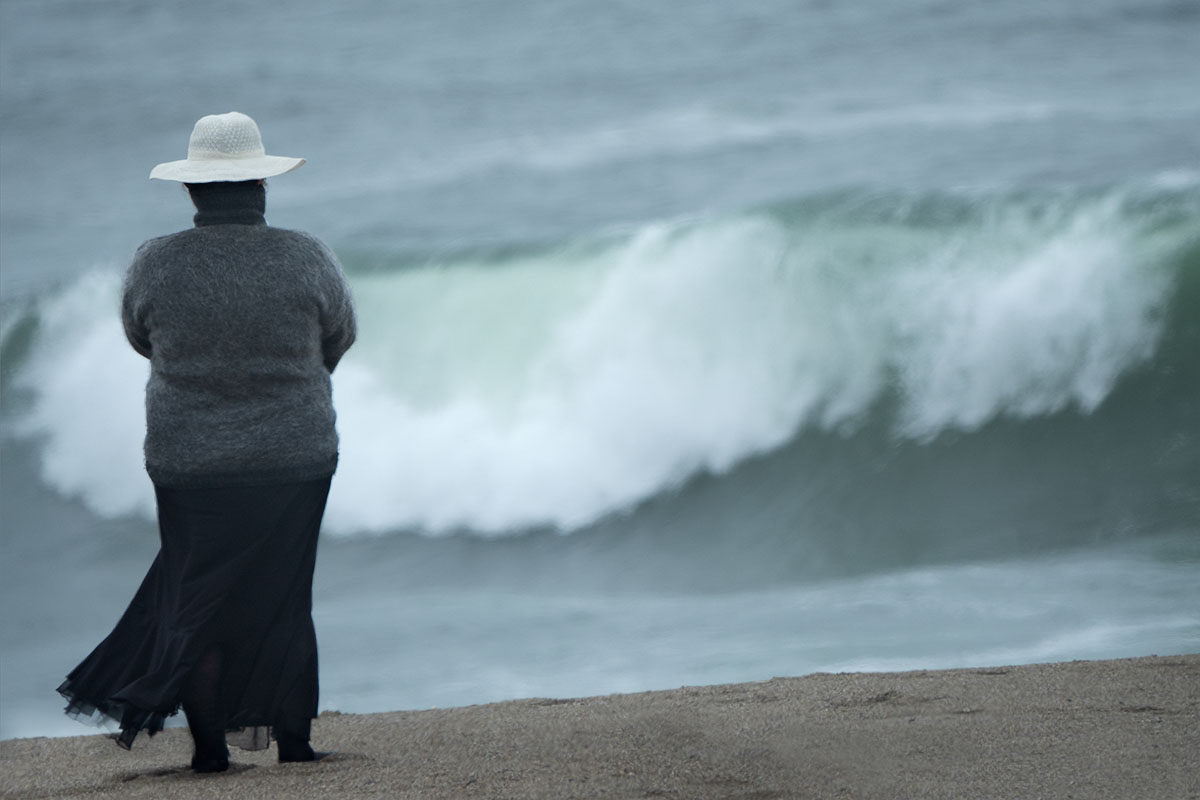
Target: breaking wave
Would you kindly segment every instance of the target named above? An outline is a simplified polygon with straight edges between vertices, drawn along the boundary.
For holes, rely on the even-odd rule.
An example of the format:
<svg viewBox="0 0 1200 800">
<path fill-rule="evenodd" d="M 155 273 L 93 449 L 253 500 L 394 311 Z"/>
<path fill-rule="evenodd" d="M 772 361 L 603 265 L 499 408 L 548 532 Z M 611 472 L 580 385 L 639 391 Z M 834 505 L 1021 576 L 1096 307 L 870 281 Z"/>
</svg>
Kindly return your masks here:
<svg viewBox="0 0 1200 800">
<path fill-rule="evenodd" d="M 464 530 L 490 536 L 543 527 L 569 532 L 678 488 L 698 475 L 722 475 L 751 457 L 779 450 L 814 430 L 842 437 L 881 423 L 895 441 L 930 447 L 942 436 L 970 434 L 995 420 L 1033 420 L 1064 412 L 1091 415 L 1131 373 L 1197 356 L 1164 346 L 1197 308 L 1197 196 L 1194 183 L 1150 189 L 1034 196 L 888 195 L 853 191 L 819 196 L 718 218 L 674 220 L 545 248 L 462 254 L 419 263 L 392 263 L 375 253 L 368 268 L 346 259 L 361 316 L 361 339 L 333 377 L 343 454 L 326 520 L 334 533 L 417 531 L 431 536 Z M 142 391 L 148 367 L 124 343 L 117 315 L 120 268 L 96 270 L 5 313 L 6 432 L 38 441 L 43 481 L 102 515 L 153 514 L 153 494 L 141 467 Z"/>
</svg>

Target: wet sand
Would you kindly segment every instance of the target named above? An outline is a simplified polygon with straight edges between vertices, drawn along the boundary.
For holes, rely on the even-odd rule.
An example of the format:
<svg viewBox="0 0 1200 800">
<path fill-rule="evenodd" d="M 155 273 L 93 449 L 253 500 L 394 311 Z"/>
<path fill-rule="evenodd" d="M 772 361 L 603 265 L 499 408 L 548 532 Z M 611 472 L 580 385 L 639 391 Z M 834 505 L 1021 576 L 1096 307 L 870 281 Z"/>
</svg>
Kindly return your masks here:
<svg viewBox="0 0 1200 800">
<path fill-rule="evenodd" d="M 338 751 L 319 764 L 276 764 L 274 749 L 249 753 L 234 749 L 229 773 L 196 776 L 187 769 L 191 740 L 182 728 L 139 739 L 128 753 L 102 735 L 11 740 L 0 743 L 0 794 L 12 798 L 295 798 L 318 797 L 463 798 L 760 798 L 1200 798 L 1200 655 L 961 670 L 814 675 L 761 682 L 579 699 L 534 699 L 461 708 L 356 715 L 325 712 L 314 725 L 314 747 Z"/>
</svg>

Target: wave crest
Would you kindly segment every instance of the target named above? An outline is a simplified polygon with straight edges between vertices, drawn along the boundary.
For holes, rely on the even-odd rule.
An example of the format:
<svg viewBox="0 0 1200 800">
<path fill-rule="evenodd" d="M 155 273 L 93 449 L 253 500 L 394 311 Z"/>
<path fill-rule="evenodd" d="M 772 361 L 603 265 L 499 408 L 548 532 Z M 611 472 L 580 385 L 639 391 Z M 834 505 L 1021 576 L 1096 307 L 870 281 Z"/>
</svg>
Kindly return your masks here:
<svg viewBox="0 0 1200 800">
<path fill-rule="evenodd" d="M 342 533 L 414 530 L 433 535 L 464 529 L 487 535 L 544 526 L 569 531 L 669 490 L 701 472 L 721 473 L 752 456 L 779 448 L 807 429 L 854 431 L 890 398 L 895 436 L 924 442 L 946 431 L 970 431 L 999 416 L 1034 417 L 1073 407 L 1091 413 L 1124 375 L 1154 355 L 1174 279 L 1166 255 L 1181 244 L 1179 229 L 1112 196 L 1045 203 L 952 200 L 927 218 L 775 208 L 732 217 L 650 225 L 634 233 L 521 256 L 474 257 L 353 277 L 363 334 L 334 377 L 343 455 L 326 517 L 330 530 Z M 143 362 L 126 347 L 115 312 L 119 274 L 97 272 L 37 301 L 37 338 L 18 370 L 19 384 L 35 398 L 15 430 L 42 438 L 43 480 L 103 514 L 152 513 L 153 497 L 141 470 Z"/>
</svg>

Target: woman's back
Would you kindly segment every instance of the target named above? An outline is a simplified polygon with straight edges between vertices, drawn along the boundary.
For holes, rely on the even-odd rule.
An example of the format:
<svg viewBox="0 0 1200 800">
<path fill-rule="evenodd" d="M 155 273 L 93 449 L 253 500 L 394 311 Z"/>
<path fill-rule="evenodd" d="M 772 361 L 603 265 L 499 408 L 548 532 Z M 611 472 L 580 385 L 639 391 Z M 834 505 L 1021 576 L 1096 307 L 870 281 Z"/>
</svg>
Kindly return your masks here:
<svg viewBox="0 0 1200 800">
<path fill-rule="evenodd" d="M 306 234 L 249 222 L 207 224 L 152 240 L 140 247 L 127 275 L 122 315 L 130 342 L 152 361 L 147 391 L 146 463 L 152 477 L 162 485 L 209 485 L 303 479 L 329 473 L 336 464 L 337 446 L 329 373 L 354 339 L 354 319 L 348 291 L 335 257 L 318 240 Z"/>
</svg>

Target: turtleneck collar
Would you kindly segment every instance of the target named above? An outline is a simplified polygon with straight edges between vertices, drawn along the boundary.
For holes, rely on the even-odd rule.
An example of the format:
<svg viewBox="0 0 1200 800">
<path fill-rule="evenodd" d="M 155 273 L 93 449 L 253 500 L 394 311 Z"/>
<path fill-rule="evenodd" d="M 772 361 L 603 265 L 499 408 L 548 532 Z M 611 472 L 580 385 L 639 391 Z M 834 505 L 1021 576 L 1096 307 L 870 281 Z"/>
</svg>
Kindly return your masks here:
<svg viewBox="0 0 1200 800">
<path fill-rule="evenodd" d="M 265 185 L 255 181 L 219 182 L 199 184 L 188 184 L 188 189 L 197 211 L 193 218 L 196 227 L 224 224 L 265 225 Z"/>
</svg>

